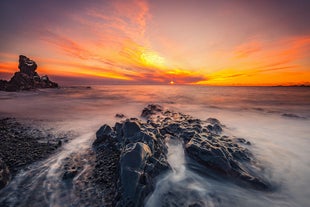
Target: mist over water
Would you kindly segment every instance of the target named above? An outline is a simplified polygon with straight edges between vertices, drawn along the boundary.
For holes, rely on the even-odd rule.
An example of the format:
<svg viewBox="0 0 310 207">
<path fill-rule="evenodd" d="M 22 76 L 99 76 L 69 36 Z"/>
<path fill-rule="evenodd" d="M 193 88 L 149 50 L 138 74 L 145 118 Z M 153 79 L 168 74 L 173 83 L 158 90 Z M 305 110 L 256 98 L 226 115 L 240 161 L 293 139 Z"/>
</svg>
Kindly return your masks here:
<svg viewBox="0 0 310 207">
<path fill-rule="evenodd" d="M 171 197 L 169 202 L 175 201 L 180 206 L 187 206 L 195 203 L 205 206 L 276 206 L 305 207 L 310 205 L 310 191 L 308 185 L 310 181 L 310 127 L 310 88 L 278 87 L 214 87 L 192 86 L 173 86 L 94 86 L 90 89 L 85 87 L 71 87 L 52 90 L 41 90 L 29 92 L 15 93 L 0 92 L 0 117 L 15 117 L 21 120 L 50 127 L 57 131 L 72 131 L 77 134 L 74 139 L 64 146 L 62 151 L 43 162 L 37 163 L 27 172 L 20 173 L 6 189 L 6 192 L 0 191 L 0 201 L 2 196 L 10 196 L 21 200 L 11 206 L 22 206 L 22 200 L 28 196 L 14 192 L 19 184 L 27 180 L 40 186 L 39 190 L 45 195 L 46 202 L 51 206 L 63 206 L 70 206 L 74 197 L 62 197 L 63 191 L 67 191 L 59 181 L 58 174 L 62 167 L 64 159 L 71 154 L 77 152 L 82 153 L 90 147 L 97 129 L 105 123 L 112 125 L 120 119 L 115 118 L 115 113 L 122 113 L 129 117 L 139 117 L 142 109 L 149 103 L 158 103 L 168 109 L 188 114 L 201 119 L 212 117 L 219 119 L 226 127 L 223 134 L 245 138 L 252 143 L 250 149 L 265 168 L 264 174 L 276 187 L 273 192 L 263 192 L 243 188 L 222 180 L 216 180 L 198 174 L 187 167 L 190 161 L 185 159 L 182 144 L 173 140 L 169 140 L 169 162 L 174 171 L 159 177 L 156 189 L 146 202 L 146 206 L 161 206 L 158 200 L 165 202 L 165 195 L 176 195 Z M 180 194 L 184 195 L 181 199 Z"/>
</svg>

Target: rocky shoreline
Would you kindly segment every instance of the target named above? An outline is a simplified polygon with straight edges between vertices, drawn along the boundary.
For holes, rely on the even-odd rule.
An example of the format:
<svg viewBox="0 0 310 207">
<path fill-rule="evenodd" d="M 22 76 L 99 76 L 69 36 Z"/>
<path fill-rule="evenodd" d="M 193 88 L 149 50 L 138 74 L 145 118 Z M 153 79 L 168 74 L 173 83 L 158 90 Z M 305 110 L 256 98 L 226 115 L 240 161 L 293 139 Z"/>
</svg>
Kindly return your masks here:
<svg viewBox="0 0 310 207">
<path fill-rule="evenodd" d="M 67 142 L 69 138 L 65 135 L 55 135 L 29 125 L 17 121 L 13 118 L 2 118 L 0 121 L 0 143 L 1 141 L 0 150 L 0 189 L 6 186 L 9 182 L 19 171 L 24 170 L 28 166 L 33 163 L 47 158 L 53 153 L 61 146 L 63 142 Z"/>
<path fill-rule="evenodd" d="M 203 120 L 197 119 L 182 113 L 165 110 L 162 106 L 151 104 L 142 110 L 140 118 L 128 118 L 124 116 L 118 117 L 122 120 L 111 127 L 105 124 L 96 131 L 96 138 L 92 144 L 92 147 L 82 154 L 72 153 L 62 164 L 61 180 L 73 189 L 76 197 L 75 202 L 84 206 L 142 206 L 155 189 L 157 177 L 173 171 L 167 159 L 169 149 L 168 142 L 172 140 L 182 143 L 186 158 L 191 161 L 187 163 L 188 168 L 198 172 L 204 176 L 213 179 L 221 179 L 241 187 L 262 191 L 269 191 L 273 189 L 270 181 L 263 177 L 262 169 L 259 162 L 251 152 L 251 143 L 244 138 L 229 137 L 224 135 L 225 127 L 221 122 L 214 118 Z M 0 187 L 7 185 L 10 178 L 33 162 L 46 158 L 60 146 L 65 138 L 45 134 L 35 128 L 23 125 L 13 119 L 8 118 L 0 120 L 1 151 L 0 156 Z M 199 200 L 191 206 L 203 206 Z M 42 142 L 42 140 L 49 140 L 51 142 Z"/>
<path fill-rule="evenodd" d="M 96 133 L 97 139 L 93 142 L 93 147 L 96 153 L 96 164 L 95 173 L 97 178 L 96 183 L 102 187 L 107 194 L 105 198 L 107 206 L 143 206 L 145 199 L 154 189 L 156 176 L 172 169 L 166 159 L 168 151 L 166 142 L 170 139 L 182 141 L 187 156 L 197 162 L 198 167 L 202 168 L 201 172 L 205 170 L 210 171 L 205 173 L 205 177 L 212 173 L 236 184 L 240 186 L 249 187 L 253 189 L 267 191 L 271 190 L 271 185 L 268 181 L 261 177 L 257 161 L 253 155 L 247 147 L 252 144 L 243 138 L 231 138 L 221 134 L 224 126 L 216 119 L 210 118 L 204 121 L 181 113 L 172 112 L 164 109 L 158 105 L 148 105 L 142 112 L 141 117 L 143 121 L 135 118 L 127 119 L 117 124 L 113 127 L 104 124 Z M 198 202 L 195 206 L 199 206 Z"/>
</svg>

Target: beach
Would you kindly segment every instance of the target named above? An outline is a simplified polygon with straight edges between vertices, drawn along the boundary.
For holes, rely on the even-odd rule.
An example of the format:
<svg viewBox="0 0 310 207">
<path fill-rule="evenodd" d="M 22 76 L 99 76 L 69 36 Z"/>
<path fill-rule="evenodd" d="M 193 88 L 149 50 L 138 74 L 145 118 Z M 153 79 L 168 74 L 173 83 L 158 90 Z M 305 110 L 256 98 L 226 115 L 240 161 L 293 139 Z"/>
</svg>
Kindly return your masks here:
<svg viewBox="0 0 310 207">
<path fill-rule="evenodd" d="M 112 206 L 115 192 L 111 190 L 119 178 L 107 172 L 117 172 L 117 168 L 104 168 L 106 173 L 102 175 L 96 171 L 99 158 L 106 165 L 118 163 L 117 159 L 127 154 L 118 155 L 114 149 L 108 153 L 96 149 L 93 142 L 98 139 L 98 130 L 105 124 L 116 130 L 115 123 L 124 123 L 134 117 L 143 132 L 150 132 L 149 118 L 141 117 L 143 109 L 150 104 L 156 104 L 163 108 L 161 113 L 168 111 L 173 114 L 164 114 L 175 123 L 180 123 L 186 132 L 194 129 L 193 124 L 186 127 L 179 117 L 193 117 L 183 119 L 197 119 L 202 129 L 207 126 L 208 118 L 219 120 L 222 132 L 214 132 L 215 123 L 211 124 L 212 128 L 208 128 L 205 133 L 212 133 L 221 137 L 226 136 L 230 139 L 245 139 L 236 145 L 247 149 L 251 153 L 250 157 L 258 170 L 256 175 L 268 183 L 268 190 L 241 184 L 233 173 L 228 172 L 224 175 L 215 176 L 212 167 L 202 168 L 196 165 L 187 142 L 182 139 L 175 140 L 171 138 L 159 148 L 167 148 L 167 152 L 162 151 L 166 157 L 168 169 L 152 174 L 152 186 L 139 205 L 148 206 L 228 206 L 282 206 L 299 207 L 308 205 L 310 193 L 306 185 L 309 183 L 310 165 L 309 155 L 310 91 L 308 87 L 220 87 L 169 85 L 165 86 L 149 85 L 92 85 L 88 86 L 70 86 L 57 89 L 43 89 L 21 92 L 0 92 L 0 108 L 1 120 L 10 117 L 23 126 L 38 129 L 47 136 L 39 135 L 54 148 L 46 154 L 18 168 L 7 185 L 0 192 L 0 205 L 7 206 L 89 206 Z M 105 186 L 99 176 L 110 176 L 112 181 Z M 104 157 L 111 156 L 115 158 L 104 161 Z M 225 139 L 220 146 L 227 148 Z M 256 171 L 242 166 L 248 172 Z M 13 124 L 7 127 L 16 128 Z M 177 119 L 173 113 L 179 114 Z M 243 145 L 247 141 L 251 145 Z M 28 142 L 24 138 L 21 142 Z M 158 123 L 166 123 L 162 120 Z M 118 132 L 112 132 L 117 136 Z"/>
</svg>

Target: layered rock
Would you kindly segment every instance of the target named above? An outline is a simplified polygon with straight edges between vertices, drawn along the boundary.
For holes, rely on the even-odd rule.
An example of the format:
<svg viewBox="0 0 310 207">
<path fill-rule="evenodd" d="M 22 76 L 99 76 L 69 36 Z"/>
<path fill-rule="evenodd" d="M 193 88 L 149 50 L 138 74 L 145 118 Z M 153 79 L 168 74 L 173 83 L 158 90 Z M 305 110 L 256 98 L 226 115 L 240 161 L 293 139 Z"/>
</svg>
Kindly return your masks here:
<svg viewBox="0 0 310 207">
<path fill-rule="evenodd" d="M 37 66 L 36 62 L 26 57 L 27 56 L 20 55 L 19 58 L 19 65 L 18 67 L 20 71 L 15 73 L 13 77 L 8 81 L 0 80 L 0 90 L 10 91 L 14 91 L 27 90 L 39 88 L 57 88 L 58 84 L 49 80 L 48 76 L 44 76 L 40 77 L 38 73 L 36 72 Z"/>
<path fill-rule="evenodd" d="M 245 185 L 260 190 L 266 190 L 270 189 L 270 184 L 265 180 L 259 176 L 259 167 L 253 155 L 248 148 L 251 144 L 243 138 L 231 138 L 221 134 L 224 126 L 217 119 L 211 118 L 204 120 L 197 119 L 185 114 L 166 111 L 160 105 L 149 105 L 143 111 L 141 115 L 144 121 L 134 118 L 128 119 L 116 124 L 113 128 L 107 125 L 102 126 L 96 133 L 97 138 L 93 144 L 97 157 L 96 159 L 95 176 L 101 179 L 99 183 L 103 188 L 106 195 L 106 206 L 142 206 L 144 200 L 153 189 L 156 176 L 166 171 L 171 169 L 167 160 L 167 155 L 168 151 L 166 143 L 168 139 L 176 139 L 182 142 L 187 156 L 196 161 L 197 165 L 201 172 L 207 171 L 206 176 L 213 174 L 229 180 L 241 186 Z"/>
</svg>

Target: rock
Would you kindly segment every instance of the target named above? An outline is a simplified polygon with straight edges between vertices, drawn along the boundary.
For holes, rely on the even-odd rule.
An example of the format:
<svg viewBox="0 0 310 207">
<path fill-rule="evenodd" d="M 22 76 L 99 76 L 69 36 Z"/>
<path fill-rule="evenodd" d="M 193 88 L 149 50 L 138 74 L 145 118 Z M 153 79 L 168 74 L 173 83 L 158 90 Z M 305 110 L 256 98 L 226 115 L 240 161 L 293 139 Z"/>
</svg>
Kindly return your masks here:
<svg viewBox="0 0 310 207">
<path fill-rule="evenodd" d="M 105 203 L 109 203 L 109 206 L 143 206 L 143 201 L 149 194 L 154 189 L 156 176 L 160 175 L 171 168 L 167 160 L 168 151 L 166 143 L 169 139 L 176 139 L 184 144 L 185 151 L 187 156 L 195 161 L 195 169 L 201 169 L 202 173 L 207 170 L 208 175 L 213 174 L 242 186 L 245 185 L 262 190 L 269 190 L 270 184 L 259 176 L 257 162 L 249 149 L 245 148 L 249 146 L 248 141 L 241 139 L 230 138 L 227 136 L 218 134 L 223 133 L 222 125 L 216 118 L 210 118 L 205 121 L 197 119 L 185 114 L 168 111 L 163 111 L 162 106 L 152 104 L 144 108 L 141 115 L 144 119 L 144 122 L 135 118 L 127 119 L 116 123 L 113 129 L 107 125 L 103 125 L 96 133 L 97 138 L 93 144 L 96 154 L 96 164 L 94 178 L 97 185 L 101 186 L 105 195 Z M 199 206 L 199 203 L 190 203 L 194 206 Z"/>
<path fill-rule="evenodd" d="M 125 118 L 126 116 L 125 115 L 121 113 L 118 113 L 114 116 L 117 118 Z"/>
<path fill-rule="evenodd" d="M 270 189 L 270 185 L 268 182 L 264 181 L 257 175 L 251 172 L 246 170 L 253 160 L 253 156 L 248 149 L 242 147 L 235 143 L 233 144 L 227 140 L 222 140 L 217 137 L 208 137 L 194 136 L 185 146 L 186 151 L 189 156 L 206 167 L 225 176 L 225 177 L 232 178 L 239 180 L 240 184 L 246 183 L 256 189 L 265 190 Z M 249 162 L 247 166 L 245 162 Z"/>
<path fill-rule="evenodd" d="M 28 76 L 33 77 L 35 75 L 35 71 L 37 68 L 37 64 L 32 60 L 31 60 L 27 57 L 23 55 L 20 55 L 19 58 L 19 63 L 18 68 L 19 68 L 21 73 L 27 74 Z"/>
<path fill-rule="evenodd" d="M 1 158 L 0 159 L 0 189 L 4 188 L 9 182 L 10 180 L 10 176 L 11 178 L 10 172 L 7 166 Z"/>
<path fill-rule="evenodd" d="M 162 112 L 163 110 L 162 106 L 155 104 L 150 104 L 145 108 L 144 108 L 141 114 L 141 117 L 148 118 L 152 115 L 153 115 L 159 112 Z"/>
<path fill-rule="evenodd" d="M 39 88 L 58 88 L 58 84 L 49 80 L 48 76 L 45 75 L 40 78 L 40 77 L 36 71 L 38 65 L 34 62 L 36 61 L 31 60 L 25 56 L 21 55 L 19 57 L 19 64 L 18 69 L 19 67 L 20 71 L 15 73 L 13 77 L 8 81 L 0 80 L 0 90 L 9 91 L 14 91 L 29 90 Z"/>
<path fill-rule="evenodd" d="M 93 143 L 93 147 L 96 148 L 100 147 L 100 145 L 105 143 L 107 138 L 108 139 L 112 137 L 111 136 L 112 128 L 108 125 L 103 125 L 96 133 L 96 139 Z"/>
<path fill-rule="evenodd" d="M 96 133 L 97 137 L 93 144 L 96 154 L 95 181 L 97 185 L 101 186 L 106 194 L 105 200 L 113 206 L 141 206 L 144 200 L 154 187 L 154 178 L 165 171 L 170 169 L 167 159 L 167 147 L 164 141 L 164 137 L 157 138 L 159 131 L 153 130 L 153 128 L 149 128 L 147 124 L 142 122 L 137 119 L 128 119 L 117 124 L 112 128 L 107 125 L 103 125 Z"/>
<path fill-rule="evenodd" d="M 144 169 L 147 163 L 149 158 L 152 154 L 147 144 L 142 143 L 138 142 L 129 144 L 125 147 L 124 151 L 121 156 L 120 161 L 120 184 L 122 188 L 121 194 L 123 199 L 117 203 L 117 206 L 142 206 L 148 186 L 148 181 L 145 181 L 145 179 L 148 179 L 144 172 Z"/>
<path fill-rule="evenodd" d="M 8 83 L 7 87 L 7 91 L 12 91 L 27 90 L 34 89 L 35 87 L 33 78 L 32 78 L 28 75 L 25 73 L 20 72 L 16 72 L 9 82 Z"/>
<path fill-rule="evenodd" d="M 139 123 L 135 121 L 130 121 L 128 120 L 124 122 L 122 128 L 124 137 L 126 137 L 126 138 L 134 136 L 134 135 L 142 129 L 140 129 L 140 125 Z"/>
<path fill-rule="evenodd" d="M 8 81 L 4 80 L 0 80 L 0 91 L 2 91 L 6 90 L 8 83 Z"/>
<path fill-rule="evenodd" d="M 220 121 L 218 119 L 214 118 L 209 118 L 205 121 L 213 125 L 217 124 L 220 125 L 221 125 Z"/>
</svg>

